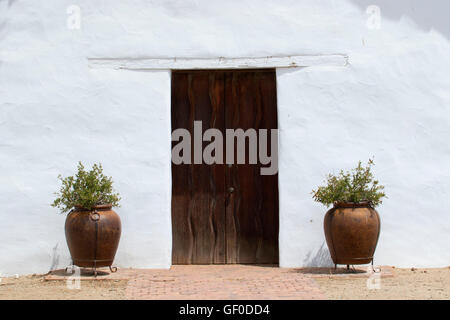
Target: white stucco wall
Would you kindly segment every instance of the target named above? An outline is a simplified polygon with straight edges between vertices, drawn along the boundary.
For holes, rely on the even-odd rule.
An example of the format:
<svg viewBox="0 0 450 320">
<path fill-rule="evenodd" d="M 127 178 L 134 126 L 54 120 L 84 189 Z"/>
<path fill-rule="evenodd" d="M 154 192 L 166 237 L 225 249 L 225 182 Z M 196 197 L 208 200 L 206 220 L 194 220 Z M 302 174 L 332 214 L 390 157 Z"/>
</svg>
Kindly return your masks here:
<svg viewBox="0 0 450 320">
<path fill-rule="evenodd" d="M 442 19 L 448 11 L 448 0 L 427 2 L 425 6 L 416 1 L 397 1 L 395 7 L 388 1 L 274 1 L 122 1 L 0 0 L 0 202 L 3 206 L 0 215 L 0 272 L 4 274 L 46 272 L 52 267 L 64 267 L 70 260 L 63 233 L 64 218 L 49 206 L 58 187 L 57 174 L 73 174 L 78 160 L 91 164 L 101 160 L 107 174 L 112 175 L 123 198 L 122 207 L 117 209 L 122 219 L 123 233 L 116 260 L 119 267 L 169 267 L 171 262 L 170 190 L 170 71 L 93 70 L 88 68 L 86 57 L 241 57 L 316 54 L 348 54 L 351 63 L 345 67 L 317 67 L 277 70 L 278 105 L 280 138 L 280 266 L 328 265 L 329 259 L 321 227 L 325 209 L 311 200 L 310 191 L 322 181 L 326 173 L 354 166 L 357 160 L 375 156 L 377 175 L 386 188 L 389 197 L 379 209 L 382 221 L 382 229 L 375 263 L 402 266 L 442 266 L 450 264 L 450 220 L 448 216 L 450 182 L 450 97 L 449 24 Z M 381 30 L 371 30 L 366 27 L 366 5 L 374 3 L 381 6 Z M 67 9 L 72 3 L 81 7 L 81 30 L 67 28 Z M 429 7 L 435 7 L 435 15 L 430 15 Z"/>
</svg>

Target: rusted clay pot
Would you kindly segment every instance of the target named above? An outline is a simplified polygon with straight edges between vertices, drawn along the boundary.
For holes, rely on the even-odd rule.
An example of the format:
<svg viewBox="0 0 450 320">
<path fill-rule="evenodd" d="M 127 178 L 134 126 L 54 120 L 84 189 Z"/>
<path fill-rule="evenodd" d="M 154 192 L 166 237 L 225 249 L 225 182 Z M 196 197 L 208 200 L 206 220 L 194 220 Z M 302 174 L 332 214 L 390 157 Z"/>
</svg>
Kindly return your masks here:
<svg viewBox="0 0 450 320">
<path fill-rule="evenodd" d="M 91 210 L 87 210 L 77 206 L 67 217 L 65 224 L 65 233 L 68 246 L 74 265 L 81 267 L 87 267 L 94 268 L 110 266 L 112 265 L 119 242 L 121 233 L 121 222 L 119 217 L 112 209 L 112 205 L 98 205 Z"/>
<path fill-rule="evenodd" d="M 380 230 L 380 219 L 376 210 L 372 208 L 368 202 L 363 202 L 359 203 L 336 203 L 333 208 L 326 213 L 324 220 L 324 229 L 327 243 L 332 259 L 335 264 L 345 264 L 349 265 L 358 264 L 366 264 L 372 262 L 379 236 Z"/>
</svg>

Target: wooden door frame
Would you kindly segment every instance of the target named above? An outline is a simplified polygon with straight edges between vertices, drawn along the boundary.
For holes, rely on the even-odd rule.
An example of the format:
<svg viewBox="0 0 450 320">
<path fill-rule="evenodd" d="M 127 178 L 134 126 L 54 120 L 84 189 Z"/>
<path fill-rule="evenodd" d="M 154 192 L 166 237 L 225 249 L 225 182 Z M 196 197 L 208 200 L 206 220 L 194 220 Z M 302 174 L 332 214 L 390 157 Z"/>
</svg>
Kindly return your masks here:
<svg viewBox="0 0 450 320">
<path fill-rule="evenodd" d="M 277 78 L 276 76 L 277 72 L 277 68 L 272 67 L 252 68 L 242 68 L 231 68 L 227 69 L 221 68 L 190 69 L 170 69 L 170 91 L 172 97 L 172 92 L 173 86 L 172 77 L 173 73 L 185 73 L 208 72 L 233 72 L 231 73 L 240 72 L 265 72 L 263 71 L 272 72 L 275 74 L 275 92 L 277 93 L 276 106 L 275 110 L 277 117 L 277 129 L 279 128 L 278 111 L 278 95 Z M 280 253 L 280 239 L 279 235 L 280 231 L 279 191 L 279 177 L 277 174 L 277 187 L 278 199 L 277 204 L 278 208 L 277 213 L 278 225 L 277 246 L 278 262 L 272 266 L 279 267 Z M 173 252 L 172 254 L 173 246 L 172 242 L 171 251 L 171 265 L 173 265 Z M 170 119 L 172 119 L 172 99 L 170 102 L 171 111 L 170 109 Z M 171 221 L 171 236 L 173 239 L 173 221 Z M 171 192 L 171 207 L 170 214 L 173 215 L 172 206 L 172 199 L 173 195 Z M 277 156 L 279 151 L 279 144 L 278 142 L 277 151 Z M 171 174 L 171 186 L 173 182 L 173 178 Z"/>
<path fill-rule="evenodd" d="M 255 57 L 169 57 L 165 58 L 148 56 L 143 58 L 119 57 L 87 57 L 88 67 L 95 69 L 117 69 L 132 70 L 164 70 L 168 71 L 185 70 L 203 70 L 232 69 L 236 70 L 243 69 L 250 69 L 271 68 L 275 69 L 284 68 L 307 67 L 316 66 L 333 66 L 340 67 L 348 65 L 349 59 L 348 54 L 318 54 L 314 55 L 265 56 Z"/>
</svg>

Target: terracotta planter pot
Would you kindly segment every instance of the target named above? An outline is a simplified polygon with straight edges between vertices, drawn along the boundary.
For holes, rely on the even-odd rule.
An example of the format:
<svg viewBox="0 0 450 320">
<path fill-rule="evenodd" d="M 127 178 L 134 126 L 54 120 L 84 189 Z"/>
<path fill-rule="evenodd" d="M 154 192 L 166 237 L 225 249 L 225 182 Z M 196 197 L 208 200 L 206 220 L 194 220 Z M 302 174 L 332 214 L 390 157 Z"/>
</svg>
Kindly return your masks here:
<svg viewBox="0 0 450 320">
<path fill-rule="evenodd" d="M 359 203 L 338 203 L 326 213 L 324 220 L 324 229 L 327 243 L 332 259 L 335 264 L 366 264 L 372 262 L 378 240 L 380 229 L 380 219 L 377 211 L 370 206 L 368 202 L 363 202 Z"/>
<path fill-rule="evenodd" d="M 65 233 L 68 246 L 74 265 L 81 267 L 99 268 L 112 265 L 119 242 L 121 233 L 121 224 L 119 216 L 111 209 L 112 205 L 100 205 L 95 207 L 91 211 L 78 207 L 67 216 L 65 224 Z"/>
</svg>

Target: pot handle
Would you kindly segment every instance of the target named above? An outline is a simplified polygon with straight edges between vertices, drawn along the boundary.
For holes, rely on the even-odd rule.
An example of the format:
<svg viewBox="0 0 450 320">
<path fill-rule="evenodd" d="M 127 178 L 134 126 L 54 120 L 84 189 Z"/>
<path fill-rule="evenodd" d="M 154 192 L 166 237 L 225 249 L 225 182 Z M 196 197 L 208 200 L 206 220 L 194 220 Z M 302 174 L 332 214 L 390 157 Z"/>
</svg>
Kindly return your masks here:
<svg viewBox="0 0 450 320">
<path fill-rule="evenodd" d="M 91 220 L 96 222 L 97 221 L 100 219 L 100 215 L 99 215 L 97 210 L 95 210 L 90 213 L 90 218 Z"/>
</svg>

